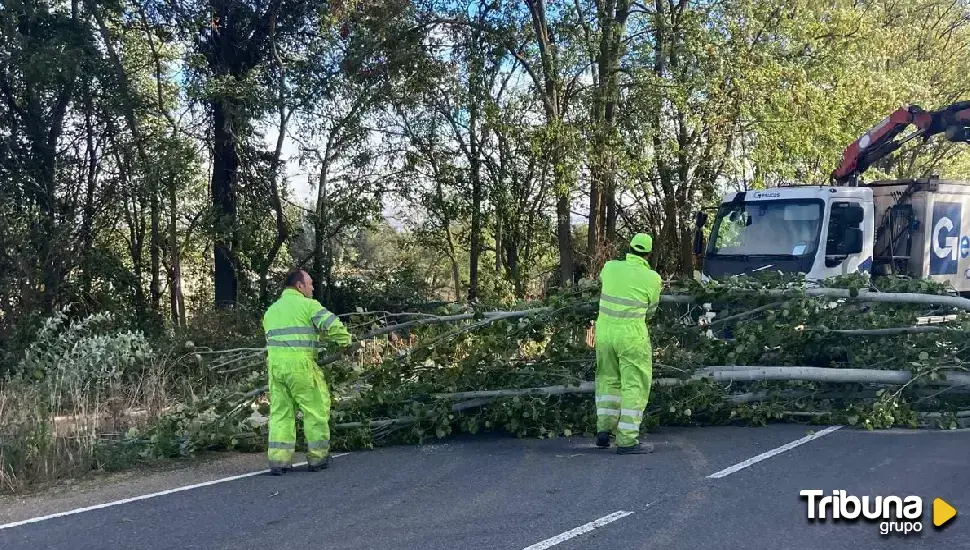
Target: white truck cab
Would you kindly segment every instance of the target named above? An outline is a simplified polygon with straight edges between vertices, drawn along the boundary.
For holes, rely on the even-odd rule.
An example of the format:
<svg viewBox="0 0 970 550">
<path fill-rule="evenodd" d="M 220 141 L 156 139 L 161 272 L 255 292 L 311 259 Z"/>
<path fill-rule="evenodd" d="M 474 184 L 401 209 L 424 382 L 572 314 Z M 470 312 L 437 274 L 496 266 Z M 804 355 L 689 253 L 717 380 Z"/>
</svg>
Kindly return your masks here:
<svg viewBox="0 0 970 550">
<path fill-rule="evenodd" d="M 704 258 L 703 274 L 715 278 L 752 273 L 763 270 L 805 273 L 807 279 L 816 280 L 871 269 L 875 228 L 873 194 L 869 188 L 853 187 L 803 186 L 726 194 L 718 210 Z"/>
</svg>

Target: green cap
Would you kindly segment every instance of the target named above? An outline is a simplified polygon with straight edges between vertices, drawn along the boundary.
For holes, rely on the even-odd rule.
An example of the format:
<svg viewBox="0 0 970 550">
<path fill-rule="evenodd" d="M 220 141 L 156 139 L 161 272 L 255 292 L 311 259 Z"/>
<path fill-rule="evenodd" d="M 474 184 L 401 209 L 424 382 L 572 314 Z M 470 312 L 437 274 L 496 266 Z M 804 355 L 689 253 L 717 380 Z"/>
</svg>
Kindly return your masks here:
<svg viewBox="0 0 970 550">
<path fill-rule="evenodd" d="M 637 233 L 633 238 L 630 243 L 631 248 L 642 253 L 648 253 L 652 251 L 652 238 L 649 234 L 641 233 Z"/>
</svg>

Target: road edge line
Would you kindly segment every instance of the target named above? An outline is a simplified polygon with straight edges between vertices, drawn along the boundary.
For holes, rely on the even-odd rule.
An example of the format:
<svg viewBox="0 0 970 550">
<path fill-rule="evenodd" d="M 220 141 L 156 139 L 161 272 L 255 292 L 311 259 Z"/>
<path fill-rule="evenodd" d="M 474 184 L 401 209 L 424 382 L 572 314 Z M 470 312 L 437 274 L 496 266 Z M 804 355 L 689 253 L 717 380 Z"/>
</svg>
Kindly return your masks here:
<svg viewBox="0 0 970 550">
<path fill-rule="evenodd" d="M 719 479 L 748 467 L 756 463 L 772 457 L 776 455 L 824 436 L 841 428 L 841 424 L 834 426 L 830 426 L 824 429 L 804 437 L 758 455 L 707 476 L 708 479 Z"/>
<path fill-rule="evenodd" d="M 75 509 L 0 525 L 0 530 L 18 527 L 24 525 L 48 520 L 116 506 L 157 497 L 227 482 L 268 473 L 269 468 L 241 474 L 156 492 Z M 291 465 L 295 468 L 307 465 L 306 461 Z M 340 453 L 331 455 L 334 459 L 351 453 Z"/>
</svg>

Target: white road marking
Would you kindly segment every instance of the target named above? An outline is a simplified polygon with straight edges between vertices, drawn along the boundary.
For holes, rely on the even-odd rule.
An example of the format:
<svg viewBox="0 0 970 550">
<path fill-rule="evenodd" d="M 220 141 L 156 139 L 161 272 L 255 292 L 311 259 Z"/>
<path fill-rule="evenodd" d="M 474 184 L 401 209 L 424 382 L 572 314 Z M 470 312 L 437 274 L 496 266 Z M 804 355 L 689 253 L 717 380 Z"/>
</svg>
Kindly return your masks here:
<svg viewBox="0 0 970 550">
<path fill-rule="evenodd" d="M 724 477 L 766 459 L 823 436 L 833 432 L 841 428 L 843 426 L 830 426 L 820 431 L 791 442 L 751 458 L 710 475 L 707 478 L 715 479 Z"/>
<path fill-rule="evenodd" d="M 175 488 L 162 491 L 90 506 L 29 519 L 0 525 L 0 530 L 16 527 L 23 525 L 81 513 L 125 504 L 189 490 L 268 473 L 269 469 L 261 470 L 200 483 Z M 293 468 L 304 466 L 308 462 L 293 463 Z M 332 454 L 333 459 L 350 453 Z"/>
<path fill-rule="evenodd" d="M 595 520 L 581 526 L 542 541 L 528 547 L 523 550 L 543 550 L 559 544 L 565 541 L 593 530 L 632 514 L 634 512 L 623 511 L 621 510 Z"/>
</svg>

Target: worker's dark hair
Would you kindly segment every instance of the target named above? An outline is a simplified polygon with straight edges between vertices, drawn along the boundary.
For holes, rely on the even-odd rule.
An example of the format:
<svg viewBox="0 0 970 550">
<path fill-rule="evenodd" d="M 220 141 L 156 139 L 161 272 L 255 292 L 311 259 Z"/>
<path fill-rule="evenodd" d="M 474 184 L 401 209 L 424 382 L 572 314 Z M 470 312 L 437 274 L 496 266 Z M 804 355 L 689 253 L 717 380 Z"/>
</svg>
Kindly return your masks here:
<svg viewBox="0 0 970 550">
<path fill-rule="evenodd" d="M 629 248 L 629 253 L 633 254 L 642 258 L 647 258 L 645 257 L 649 256 L 650 252 L 645 252 L 639 251 L 635 249 L 632 247 Z"/>
<path fill-rule="evenodd" d="M 287 275 L 284 283 L 286 287 L 292 287 L 304 280 L 303 271 L 301 268 L 294 268 L 289 271 Z"/>
</svg>

